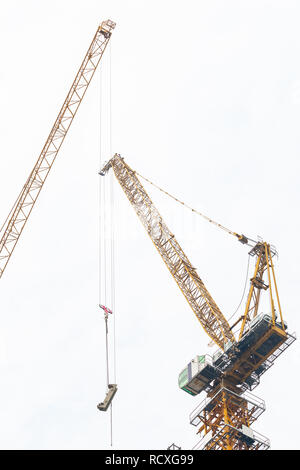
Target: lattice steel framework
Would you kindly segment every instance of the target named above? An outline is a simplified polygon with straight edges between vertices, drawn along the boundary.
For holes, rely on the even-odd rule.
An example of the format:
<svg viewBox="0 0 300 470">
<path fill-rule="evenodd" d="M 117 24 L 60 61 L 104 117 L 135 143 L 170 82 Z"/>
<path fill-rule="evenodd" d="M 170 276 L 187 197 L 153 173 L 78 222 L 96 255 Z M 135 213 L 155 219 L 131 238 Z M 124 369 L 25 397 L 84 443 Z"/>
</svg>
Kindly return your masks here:
<svg viewBox="0 0 300 470">
<path fill-rule="evenodd" d="M 249 393 L 241 396 L 241 390 L 235 389 L 234 391 L 223 386 L 213 391 L 205 401 L 191 414 L 190 419 L 191 424 L 199 426 L 198 433 L 203 437 L 200 441 L 194 448 L 198 450 L 250 450 L 267 449 L 270 445 L 269 440 L 260 434 L 250 429 L 250 425 L 264 412 L 265 408 L 264 401 Z"/>
<path fill-rule="evenodd" d="M 278 311 L 280 316 L 280 321 L 283 331 L 284 329 L 284 324 L 277 286 L 273 262 L 273 257 L 276 253 L 273 247 L 265 242 L 258 242 L 252 249 L 249 254 L 252 256 L 256 256 L 256 261 L 254 274 L 250 281 L 250 287 L 244 315 L 240 319 L 242 322 L 238 339 L 241 339 L 245 331 L 245 326 L 253 319 L 257 316 L 261 293 L 264 290 L 269 290 L 270 304 L 270 308 L 272 315 L 272 319 L 273 325 L 275 325 L 276 319 L 276 311 Z M 264 274 L 267 273 L 268 285 L 264 281 Z"/>
<path fill-rule="evenodd" d="M 194 448 L 206 450 L 237 450 L 242 449 L 253 450 L 269 448 L 269 440 L 249 427 L 265 409 L 262 403 L 246 397 L 245 393 L 259 384 L 260 376 L 269 369 L 277 357 L 294 342 L 295 336 L 287 333 L 282 314 L 272 258 L 276 253 L 275 248 L 262 241 L 252 243 L 244 235 L 240 241 L 251 246 L 250 255 L 256 257 L 255 271 L 250 281 L 250 288 L 244 313 L 231 327 L 229 325 L 174 236 L 170 231 L 139 180 L 135 171 L 131 169 L 120 155 L 116 153 L 101 169 L 100 174 L 104 176 L 111 167 L 117 179 L 159 253 L 201 324 L 206 332 L 222 351 L 214 358 L 215 375 L 209 384 L 207 402 L 193 417 L 193 424 L 197 422 L 201 424 L 198 432 L 202 435 L 201 442 Z M 271 316 L 262 317 L 257 315 L 262 289 L 269 292 Z M 232 330 L 239 323 L 241 323 L 239 339 L 235 340 Z M 204 370 L 199 372 L 199 381 L 203 380 Z"/>
<path fill-rule="evenodd" d="M 224 344 L 228 341 L 234 342 L 235 339 L 227 321 L 209 293 L 204 284 L 174 236 L 168 228 L 133 170 L 128 166 L 120 155 L 116 154 L 104 168 L 101 174 L 105 174 L 108 169 L 112 167 L 116 177 L 155 246 L 169 270 L 188 302 L 206 332 L 219 347 L 224 348 Z"/>
<path fill-rule="evenodd" d="M 0 245 L 0 277 L 1 277 L 18 241 L 52 166 L 85 94 L 109 41 L 112 31 L 116 24 L 110 20 L 106 20 L 100 24 L 86 54 L 59 113 L 38 159 L 19 195 L 3 227 Z"/>
</svg>

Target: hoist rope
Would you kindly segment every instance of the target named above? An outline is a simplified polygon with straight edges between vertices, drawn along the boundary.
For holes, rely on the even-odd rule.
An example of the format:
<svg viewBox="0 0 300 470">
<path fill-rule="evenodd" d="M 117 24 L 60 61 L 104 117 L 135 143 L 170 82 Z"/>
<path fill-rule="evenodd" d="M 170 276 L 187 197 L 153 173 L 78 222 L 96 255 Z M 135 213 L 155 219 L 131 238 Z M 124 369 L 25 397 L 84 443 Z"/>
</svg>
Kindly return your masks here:
<svg viewBox="0 0 300 470">
<path fill-rule="evenodd" d="M 115 238 L 114 229 L 114 195 L 113 176 L 111 173 L 110 186 L 110 241 L 111 251 L 110 256 L 111 292 L 111 306 L 113 313 L 113 360 L 114 382 L 116 385 L 116 352 L 115 329 L 115 268 L 114 264 L 115 260 L 114 251 Z M 111 68 L 112 62 L 111 58 L 112 54 L 112 46 L 110 41 L 109 46 L 109 112 L 109 157 L 113 156 L 112 155 L 112 66 Z M 111 447 L 113 444 L 113 404 L 110 405 L 110 410 Z"/>
<path fill-rule="evenodd" d="M 234 236 L 237 236 L 236 232 L 234 232 L 202 213 L 195 209 L 191 207 L 168 192 L 164 190 L 160 187 L 148 179 L 137 172 L 135 172 L 137 175 L 163 193 L 183 206 L 187 208 L 197 215 L 199 215 L 206 220 L 211 223 L 230 234 Z"/>
<path fill-rule="evenodd" d="M 229 321 L 235 316 L 239 309 L 243 301 L 245 295 L 247 284 L 249 272 L 250 260 L 250 254 L 248 254 L 248 258 L 246 274 L 244 286 L 242 296 L 237 308 L 236 309 L 232 315 L 228 318 L 228 322 Z"/>
<path fill-rule="evenodd" d="M 108 179 L 104 178 L 99 178 L 100 187 L 99 192 L 100 217 L 99 238 L 99 305 L 103 304 L 111 310 L 113 314 L 109 318 L 105 316 L 105 338 L 106 360 L 106 368 L 107 390 L 110 383 L 110 371 L 114 378 L 114 383 L 116 383 L 116 352 L 115 329 L 115 269 L 114 265 L 115 261 L 114 246 L 115 242 L 114 237 L 114 204 L 113 177 Z M 106 64 L 106 68 L 100 72 L 100 161 L 100 169 L 103 164 L 102 160 L 110 156 L 112 151 L 112 114 L 111 110 L 112 106 L 111 67 L 111 41 L 108 46 L 108 51 Z M 110 405 L 110 444 L 112 447 L 113 439 L 113 421 L 112 402 Z M 112 333 L 109 327 L 110 320 L 113 322 L 112 329 Z"/>
<path fill-rule="evenodd" d="M 160 187 L 136 171 L 135 170 L 136 175 L 137 175 L 144 180 L 150 184 L 161 192 L 177 202 L 194 213 L 200 216 L 209 222 L 213 224 L 219 228 L 234 236 L 237 236 L 237 233 L 232 231 L 214 220 L 188 205 Z M 245 282 L 241 299 L 238 305 L 233 314 L 229 317 L 227 321 L 229 321 L 235 316 L 239 309 L 242 303 L 244 298 L 247 285 L 249 271 L 250 259 L 250 255 L 248 255 L 247 269 Z"/>
<path fill-rule="evenodd" d="M 115 222 L 114 218 L 115 216 L 114 212 L 115 208 L 114 197 L 114 178 L 111 172 L 110 185 L 110 243 L 110 259 L 111 283 L 110 287 L 111 299 L 111 308 L 114 313 L 113 318 L 113 356 L 114 362 L 113 366 L 114 376 L 114 383 L 116 383 L 116 353 L 115 330 L 116 315 L 115 310 Z M 112 88 L 112 44 L 110 41 L 109 46 L 109 72 L 109 104 L 108 108 L 109 130 L 109 145 L 108 152 L 110 158 L 112 155 Z"/>
<path fill-rule="evenodd" d="M 109 317 L 105 316 L 105 325 L 106 347 L 106 366 L 107 384 L 107 388 L 109 384 L 109 360 L 108 343 L 108 318 Z"/>
</svg>

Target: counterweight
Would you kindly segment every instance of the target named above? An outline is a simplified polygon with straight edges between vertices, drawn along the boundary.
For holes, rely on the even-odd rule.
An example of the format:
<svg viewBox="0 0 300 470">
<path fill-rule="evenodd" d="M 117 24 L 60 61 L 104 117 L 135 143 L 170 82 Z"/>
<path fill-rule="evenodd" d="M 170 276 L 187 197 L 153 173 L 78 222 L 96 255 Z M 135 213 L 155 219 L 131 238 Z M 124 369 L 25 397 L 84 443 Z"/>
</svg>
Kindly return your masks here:
<svg viewBox="0 0 300 470">
<path fill-rule="evenodd" d="M 0 279 L 4 271 L 17 243 L 51 168 L 73 120 L 108 43 L 115 25 L 110 19 L 101 23 L 91 43 L 59 113 L 38 159 L 26 182 L 21 191 L 15 204 L 12 209 L 2 230 L 0 245 Z"/>
</svg>

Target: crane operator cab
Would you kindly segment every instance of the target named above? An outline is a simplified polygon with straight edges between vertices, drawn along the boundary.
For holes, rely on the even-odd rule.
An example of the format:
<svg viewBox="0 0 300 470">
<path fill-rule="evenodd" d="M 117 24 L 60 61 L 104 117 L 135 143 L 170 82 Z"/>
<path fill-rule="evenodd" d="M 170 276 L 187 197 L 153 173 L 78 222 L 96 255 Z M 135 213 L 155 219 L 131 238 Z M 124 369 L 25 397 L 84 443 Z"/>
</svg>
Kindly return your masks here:
<svg viewBox="0 0 300 470">
<path fill-rule="evenodd" d="M 179 375 L 178 382 L 180 388 L 193 396 L 197 395 L 203 391 L 209 390 L 211 382 L 220 375 L 220 371 L 213 365 L 212 357 L 207 354 L 205 355 L 198 355 L 188 363 L 188 364 L 182 371 Z"/>
</svg>

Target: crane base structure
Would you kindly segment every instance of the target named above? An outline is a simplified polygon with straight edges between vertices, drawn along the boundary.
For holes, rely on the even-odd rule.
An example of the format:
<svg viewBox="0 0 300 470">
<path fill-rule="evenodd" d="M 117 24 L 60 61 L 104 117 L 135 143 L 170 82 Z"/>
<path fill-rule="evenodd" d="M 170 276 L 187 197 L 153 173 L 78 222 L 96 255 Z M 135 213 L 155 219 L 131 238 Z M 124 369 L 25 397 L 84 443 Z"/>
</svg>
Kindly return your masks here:
<svg viewBox="0 0 300 470">
<path fill-rule="evenodd" d="M 207 397 L 190 413 L 190 424 L 197 427 L 201 438 L 194 448 L 196 450 L 265 450 L 271 446 L 268 439 L 255 431 L 250 427 L 265 410 L 265 402 L 248 391 L 259 386 L 261 376 L 273 365 L 275 361 L 296 339 L 295 333 L 290 334 L 282 330 L 280 324 L 273 326 L 269 315 L 261 314 L 252 321 L 252 325 L 239 342 L 232 345 L 226 351 L 218 350 L 212 357 L 208 355 L 195 357 L 179 375 L 179 388 L 194 396 L 206 391 Z"/>
<path fill-rule="evenodd" d="M 265 437 L 249 428 L 265 410 L 265 402 L 247 391 L 241 396 L 238 391 L 234 391 L 224 386 L 222 386 L 207 396 L 200 404 L 190 415 L 190 422 L 193 426 L 200 427 L 198 432 L 203 438 L 198 442 L 194 448 L 196 450 L 216 450 L 225 448 L 235 450 L 267 450 L 270 445 L 269 440 Z"/>
</svg>

